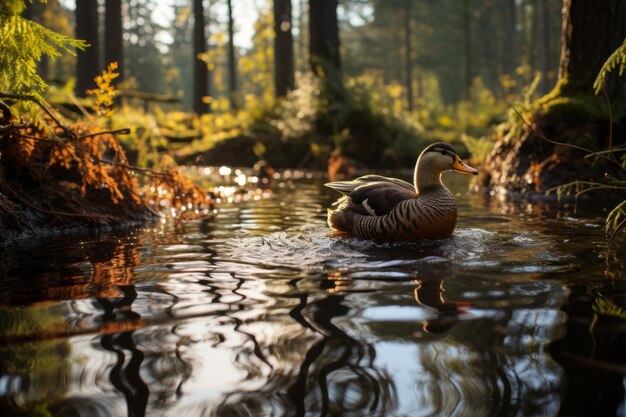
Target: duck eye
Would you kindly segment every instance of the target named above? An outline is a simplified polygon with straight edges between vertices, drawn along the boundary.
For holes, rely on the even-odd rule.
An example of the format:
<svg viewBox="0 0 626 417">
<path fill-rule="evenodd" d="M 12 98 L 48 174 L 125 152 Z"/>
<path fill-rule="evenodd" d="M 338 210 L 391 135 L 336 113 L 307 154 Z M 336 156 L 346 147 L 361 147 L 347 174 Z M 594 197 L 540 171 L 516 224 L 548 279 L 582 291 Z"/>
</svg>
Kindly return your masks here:
<svg viewBox="0 0 626 417">
<path fill-rule="evenodd" d="M 445 150 L 443 150 L 441 151 L 442 155 L 448 155 L 448 152 Z"/>
</svg>

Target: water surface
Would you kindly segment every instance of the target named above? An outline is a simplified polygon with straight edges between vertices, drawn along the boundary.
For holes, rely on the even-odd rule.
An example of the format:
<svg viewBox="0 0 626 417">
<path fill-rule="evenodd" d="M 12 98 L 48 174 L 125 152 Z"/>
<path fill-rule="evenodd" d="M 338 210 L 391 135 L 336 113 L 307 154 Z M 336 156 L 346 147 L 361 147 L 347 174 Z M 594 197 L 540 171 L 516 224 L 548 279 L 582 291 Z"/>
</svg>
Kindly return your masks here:
<svg viewBox="0 0 626 417">
<path fill-rule="evenodd" d="M 544 205 L 506 204 L 478 195 L 466 195 L 467 184 L 457 176 L 453 188 L 459 204 L 459 221 L 453 237 L 438 241 L 386 244 L 332 236 L 325 223 L 326 209 L 337 194 L 321 186 L 322 179 L 278 180 L 267 199 L 222 204 L 216 217 L 85 237 L 58 237 L 34 246 L 27 242 L 2 250 L 0 266 L 0 415 L 119 416 L 486 416 L 625 415 L 624 380 L 626 373 L 626 250 L 623 240 L 607 248 L 601 212 L 573 214 L 570 209 L 551 209 Z"/>
</svg>

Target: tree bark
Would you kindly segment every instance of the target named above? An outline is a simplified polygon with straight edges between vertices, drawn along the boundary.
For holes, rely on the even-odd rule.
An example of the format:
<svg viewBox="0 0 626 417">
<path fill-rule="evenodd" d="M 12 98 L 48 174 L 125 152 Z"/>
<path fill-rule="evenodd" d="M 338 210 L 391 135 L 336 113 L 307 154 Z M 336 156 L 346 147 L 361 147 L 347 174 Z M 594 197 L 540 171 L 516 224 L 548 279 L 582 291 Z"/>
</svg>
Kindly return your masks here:
<svg viewBox="0 0 626 417">
<path fill-rule="evenodd" d="M 504 29 L 505 33 L 504 48 L 504 54 L 503 72 L 506 74 L 513 74 L 517 66 L 517 33 L 516 29 L 517 21 L 517 17 L 515 0 L 505 0 L 504 5 L 504 19 L 503 21 L 505 25 Z"/>
<path fill-rule="evenodd" d="M 340 46 L 337 13 L 338 0 L 309 0 L 309 35 L 310 39 L 309 48 L 309 57 L 312 70 L 316 75 L 321 75 L 321 67 L 327 65 L 335 69 L 340 69 Z"/>
<path fill-rule="evenodd" d="M 300 61 L 298 65 L 299 70 L 303 73 L 307 70 L 306 51 L 305 23 L 305 14 L 306 0 L 300 0 L 299 7 L 298 25 L 299 32 L 298 36 L 299 54 L 299 59 Z"/>
<path fill-rule="evenodd" d="M 497 33 L 497 26 L 495 22 L 495 5 L 493 2 L 485 4 L 481 20 L 482 30 L 480 30 L 484 60 L 486 64 L 486 72 L 485 81 L 487 86 L 493 91 L 497 91 L 499 88 L 499 68 L 497 56 L 497 49 L 496 40 L 494 34 Z"/>
<path fill-rule="evenodd" d="M 123 60 L 122 9 L 121 0 L 107 0 L 106 4 L 105 15 L 105 66 L 112 62 L 117 62 L 119 76 L 117 80 L 118 83 L 123 81 L 123 74 L 124 64 Z"/>
<path fill-rule="evenodd" d="M 79 97 L 86 97 L 86 90 L 95 88 L 94 77 L 100 72 L 99 60 L 98 31 L 98 14 L 97 10 L 98 4 L 97 0 L 76 0 L 76 38 L 86 40 L 90 45 L 85 51 L 78 51 L 77 62 L 77 75 L 76 92 Z"/>
<path fill-rule="evenodd" d="M 407 108 L 410 113 L 413 109 L 413 96 L 412 77 L 413 73 L 412 68 L 412 52 L 411 35 L 412 37 L 411 28 L 411 0 L 405 0 L 404 20 L 405 32 L 405 43 L 406 55 L 405 59 L 406 81 Z"/>
<path fill-rule="evenodd" d="M 234 24 L 232 8 L 232 0 L 227 0 L 228 20 L 228 54 L 229 76 L 229 91 L 231 108 L 236 110 L 239 106 L 237 95 L 238 86 L 237 79 L 237 65 L 234 42 Z"/>
<path fill-rule="evenodd" d="M 546 94 L 549 90 L 550 86 L 548 77 L 549 65 L 548 67 L 549 58 L 548 54 L 549 40 L 549 34 L 547 26 L 548 18 L 548 9 L 546 5 L 546 0 L 534 0 L 534 12 L 535 32 L 534 36 L 536 47 L 535 49 L 537 54 L 536 63 L 536 69 L 541 73 L 541 80 L 539 86 L 539 93 Z"/>
<path fill-rule="evenodd" d="M 601 67 L 606 60 L 623 42 L 626 35 L 626 3 L 622 0 L 564 0 L 563 9 L 562 45 L 559 72 L 559 79 L 567 81 L 567 90 L 563 93 L 576 93 L 591 94 L 593 83 Z M 622 89 L 615 76 L 605 87 L 611 97 L 615 98 Z"/>
<path fill-rule="evenodd" d="M 282 97 L 286 95 L 288 91 L 292 90 L 295 84 L 294 65 L 293 41 L 291 29 L 292 25 L 291 0 L 274 0 L 274 19 L 275 41 L 275 93 L 276 97 Z"/>
<path fill-rule="evenodd" d="M 464 0 L 463 7 L 463 22 L 464 44 L 464 96 L 465 100 L 469 100 L 471 97 L 471 85 L 472 81 L 471 66 L 471 32 L 470 19 L 471 17 L 469 0 Z"/>
<path fill-rule="evenodd" d="M 202 0 L 193 0 L 193 13 L 194 17 L 193 38 L 193 66 L 194 70 L 193 107 L 194 111 L 198 114 L 203 114 L 209 112 L 209 106 L 202 99 L 209 95 L 208 80 L 208 71 L 206 63 L 199 59 L 198 55 L 206 52 L 206 45 L 204 9 Z"/>
</svg>

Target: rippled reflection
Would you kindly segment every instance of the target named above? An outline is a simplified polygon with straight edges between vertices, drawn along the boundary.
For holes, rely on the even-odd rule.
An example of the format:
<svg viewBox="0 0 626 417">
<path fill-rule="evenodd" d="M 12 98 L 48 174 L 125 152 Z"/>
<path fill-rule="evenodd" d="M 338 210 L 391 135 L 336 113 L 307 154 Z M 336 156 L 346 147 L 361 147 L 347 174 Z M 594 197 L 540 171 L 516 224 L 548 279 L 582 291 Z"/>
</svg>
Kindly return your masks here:
<svg viewBox="0 0 626 417">
<path fill-rule="evenodd" d="M 572 416 L 594 408 L 575 407 L 577 392 L 592 392 L 585 384 L 578 386 L 569 381 L 598 366 L 607 376 L 586 402 L 603 397 L 606 411 L 617 410 L 623 402 L 620 369 L 626 369 L 626 360 L 621 349 L 626 331 L 614 329 L 626 316 L 626 304 L 622 289 L 624 250 L 618 247 L 606 252 L 601 231 L 592 220 L 557 221 L 549 211 L 485 209 L 484 201 L 460 198 L 462 217 L 455 235 L 442 241 L 393 244 L 382 244 L 330 236 L 325 224 L 325 207 L 333 197 L 320 187 L 319 181 L 278 181 L 270 198 L 224 205 L 216 218 L 78 239 L 58 239 L 35 249 L 30 247 L 5 249 L 1 257 L 0 288 L 0 407 L 1 415 L 105 416 L 305 416 L 475 416 L 494 415 L 553 416 L 564 410 Z"/>
</svg>

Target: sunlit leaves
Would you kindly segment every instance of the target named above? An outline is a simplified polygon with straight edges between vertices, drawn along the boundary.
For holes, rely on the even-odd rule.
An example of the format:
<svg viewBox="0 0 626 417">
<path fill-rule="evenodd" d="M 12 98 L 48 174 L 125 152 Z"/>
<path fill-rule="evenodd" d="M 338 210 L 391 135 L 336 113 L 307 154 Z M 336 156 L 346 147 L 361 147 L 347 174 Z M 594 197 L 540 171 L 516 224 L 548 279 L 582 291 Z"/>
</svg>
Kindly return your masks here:
<svg viewBox="0 0 626 417">
<path fill-rule="evenodd" d="M 120 93 L 115 88 L 112 83 L 119 75 L 119 73 L 115 71 L 118 69 L 118 62 L 111 62 L 108 67 L 101 75 L 96 76 L 94 80 L 97 86 L 96 89 L 87 90 L 87 94 L 95 99 L 92 108 L 98 115 L 105 116 L 110 116 L 113 112 L 114 99 Z"/>
<path fill-rule="evenodd" d="M 6 92 L 21 94 L 31 94 L 42 100 L 41 93 L 46 89 L 47 85 L 36 71 L 37 62 L 45 55 L 54 60 L 64 52 L 75 55 L 75 49 L 84 49 L 89 45 L 81 40 L 73 39 L 50 30 L 34 22 L 15 15 L 0 13 L 0 69 L 0 89 Z"/>
</svg>

